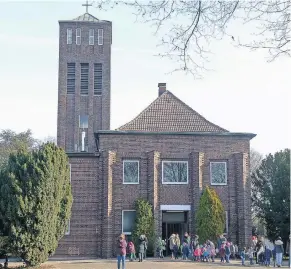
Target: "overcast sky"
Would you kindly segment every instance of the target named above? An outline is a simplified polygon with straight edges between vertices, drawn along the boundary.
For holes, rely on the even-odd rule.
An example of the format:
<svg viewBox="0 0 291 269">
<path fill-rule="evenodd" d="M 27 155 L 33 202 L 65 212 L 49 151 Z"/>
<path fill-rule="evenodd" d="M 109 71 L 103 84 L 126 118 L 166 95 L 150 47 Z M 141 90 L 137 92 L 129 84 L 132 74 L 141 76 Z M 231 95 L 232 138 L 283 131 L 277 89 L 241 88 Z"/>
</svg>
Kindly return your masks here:
<svg viewBox="0 0 291 269">
<path fill-rule="evenodd" d="M 116 128 L 130 120 L 155 99 L 158 94 L 157 83 L 166 81 L 168 90 L 212 122 L 234 132 L 254 132 L 258 136 L 252 140 L 251 146 L 264 154 L 291 146 L 290 131 L 290 97 L 291 73 L 291 59 L 282 57 L 271 63 L 267 63 L 267 52 L 261 51 L 252 52 L 248 50 L 234 47 L 230 38 L 211 44 L 213 52 L 209 66 L 214 71 L 205 73 L 203 79 L 197 80 L 182 73 L 165 74 L 175 68 L 175 63 L 154 56 L 157 52 L 158 36 L 153 35 L 154 29 L 146 24 L 134 23 L 135 19 L 129 10 L 119 9 L 104 13 L 91 7 L 90 13 L 99 18 L 113 21 L 111 112 L 111 129 Z M 72 19 L 85 12 L 80 2 L 5 2 L 0 0 L 0 62 L 0 114 L 0 129 L 11 129 L 19 132 L 31 128 L 36 138 L 56 136 L 57 110 L 58 54 L 58 20 Z"/>
</svg>

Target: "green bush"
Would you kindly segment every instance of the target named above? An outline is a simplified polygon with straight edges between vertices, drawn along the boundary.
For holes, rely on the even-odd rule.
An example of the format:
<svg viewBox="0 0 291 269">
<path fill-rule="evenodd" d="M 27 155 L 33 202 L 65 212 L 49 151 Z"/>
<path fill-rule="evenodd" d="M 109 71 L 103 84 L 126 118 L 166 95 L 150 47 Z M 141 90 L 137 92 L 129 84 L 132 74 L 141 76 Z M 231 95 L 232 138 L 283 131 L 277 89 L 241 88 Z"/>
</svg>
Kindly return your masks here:
<svg viewBox="0 0 291 269">
<path fill-rule="evenodd" d="M 7 167 L 0 172 L 0 193 L 5 195 L 0 195 L 0 217 L 9 238 L 9 250 L 14 254 L 22 258 L 30 266 L 38 265 L 48 259 L 49 255 L 54 253 L 60 240 L 64 234 L 70 215 L 72 203 L 72 199 L 69 168 L 67 155 L 62 149 L 51 143 L 46 143 L 37 150 L 30 152 L 21 150 L 15 154 L 10 155 Z"/>
<path fill-rule="evenodd" d="M 196 223 L 197 233 L 199 236 L 199 241 L 204 242 L 208 239 L 214 241 L 217 239 L 217 235 L 219 235 L 223 233 L 225 226 L 225 211 L 221 201 L 218 195 L 215 190 L 207 186 L 203 192 L 199 203 L 199 207 L 196 214 Z"/>
<path fill-rule="evenodd" d="M 152 205 L 146 200 L 142 199 L 138 199 L 135 203 L 136 217 L 134 228 L 132 235 L 133 242 L 135 243 L 136 247 L 136 251 L 138 251 L 138 249 L 139 239 L 140 235 L 146 235 L 146 236 L 148 240 L 148 252 L 147 250 L 148 255 L 154 255 L 155 233 L 154 219 L 153 214 Z"/>
</svg>

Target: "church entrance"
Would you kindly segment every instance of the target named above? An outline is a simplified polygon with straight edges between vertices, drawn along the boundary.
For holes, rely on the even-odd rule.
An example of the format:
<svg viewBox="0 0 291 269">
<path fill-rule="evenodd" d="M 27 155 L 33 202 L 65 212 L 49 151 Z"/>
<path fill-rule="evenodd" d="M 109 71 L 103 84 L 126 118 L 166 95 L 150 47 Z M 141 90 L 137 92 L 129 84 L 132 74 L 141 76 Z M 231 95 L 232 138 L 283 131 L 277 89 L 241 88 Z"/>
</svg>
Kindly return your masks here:
<svg viewBox="0 0 291 269">
<path fill-rule="evenodd" d="M 171 253 L 169 247 L 170 245 L 168 240 L 173 233 L 178 234 L 181 240 L 182 240 L 183 237 L 185 232 L 188 232 L 188 211 L 163 211 L 162 214 L 162 239 L 167 239 L 166 251 L 166 255 L 170 255 Z"/>
</svg>

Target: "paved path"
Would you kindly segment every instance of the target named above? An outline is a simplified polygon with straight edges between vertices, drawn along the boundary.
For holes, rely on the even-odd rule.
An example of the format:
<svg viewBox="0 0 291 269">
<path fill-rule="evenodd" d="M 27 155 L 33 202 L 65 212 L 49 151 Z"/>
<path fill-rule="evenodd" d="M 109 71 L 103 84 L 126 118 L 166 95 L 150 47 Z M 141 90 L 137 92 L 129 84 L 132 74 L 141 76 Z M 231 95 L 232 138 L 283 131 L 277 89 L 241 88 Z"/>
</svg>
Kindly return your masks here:
<svg viewBox="0 0 291 269">
<path fill-rule="evenodd" d="M 218 260 L 213 263 L 194 262 L 186 261 L 171 261 L 170 259 L 164 260 L 152 260 L 148 259 L 142 263 L 136 262 L 126 262 L 126 269 L 173 269 L 177 268 L 182 269 L 212 269 L 216 268 L 233 269 L 244 268 L 240 263 L 240 261 L 234 261 L 230 264 L 221 264 Z M 62 261 L 61 262 L 55 261 L 51 261 L 45 264 L 48 266 L 46 269 L 117 269 L 116 260 L 76 260 L 74 261 Z M 250 266 L 248 260 L 245 267 L 258 267 L 258 265 Z M 283 268 L 287 268 L 287 263 Z"/>
<path fill-rule="evenodd" d="M 217 260 L 213 263 L 194 262 L 186 261 L 171 261 L 170 259 L 162 260 L 158 260 L 148 259 L 142 263 L 136 262 L 131 262 L 127 261 L 126 265 L 126 269 L 176 269 L 174 268 L 183 269 L 213 269 L 217 268 L 228 269 L 235 269 L 244 268 L 240 263 L 240 261 L 233 261 L 229 264 L 222 264 Z M 50 261 L 41 266 L 42 269 L 117 269 L 116 260 L 91 260 L 87 259 L 78 260 L 76 259 L 74 260 Z M 265 267 L 259 267 L 258 265 L 250 266 L 248 260 L 245 267 L 267 268 Z M 281 268 L 288 268 L 288 262 L 284 262 L 284 266 Z M 20 264 L 14 264 L 10 263 L 9 265 L 19 266 Z"/>
</svg>

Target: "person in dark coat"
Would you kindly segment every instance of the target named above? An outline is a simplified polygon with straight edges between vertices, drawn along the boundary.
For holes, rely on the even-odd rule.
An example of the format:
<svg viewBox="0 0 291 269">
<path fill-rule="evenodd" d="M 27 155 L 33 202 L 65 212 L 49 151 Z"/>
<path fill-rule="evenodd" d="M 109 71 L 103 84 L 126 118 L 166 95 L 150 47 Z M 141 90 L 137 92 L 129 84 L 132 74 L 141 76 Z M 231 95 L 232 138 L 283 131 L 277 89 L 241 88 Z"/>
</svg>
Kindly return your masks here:
<svg viewBox="0 0 291 269">
<path fill-rule="evenodd" d="M 264 254 L 265 260 L 265 266 L 270 266 L 271 259 L 272 255 L 272 251 L 268 248 L 270 247 L 265 247 L 265 256 Z"/>
</svg>

